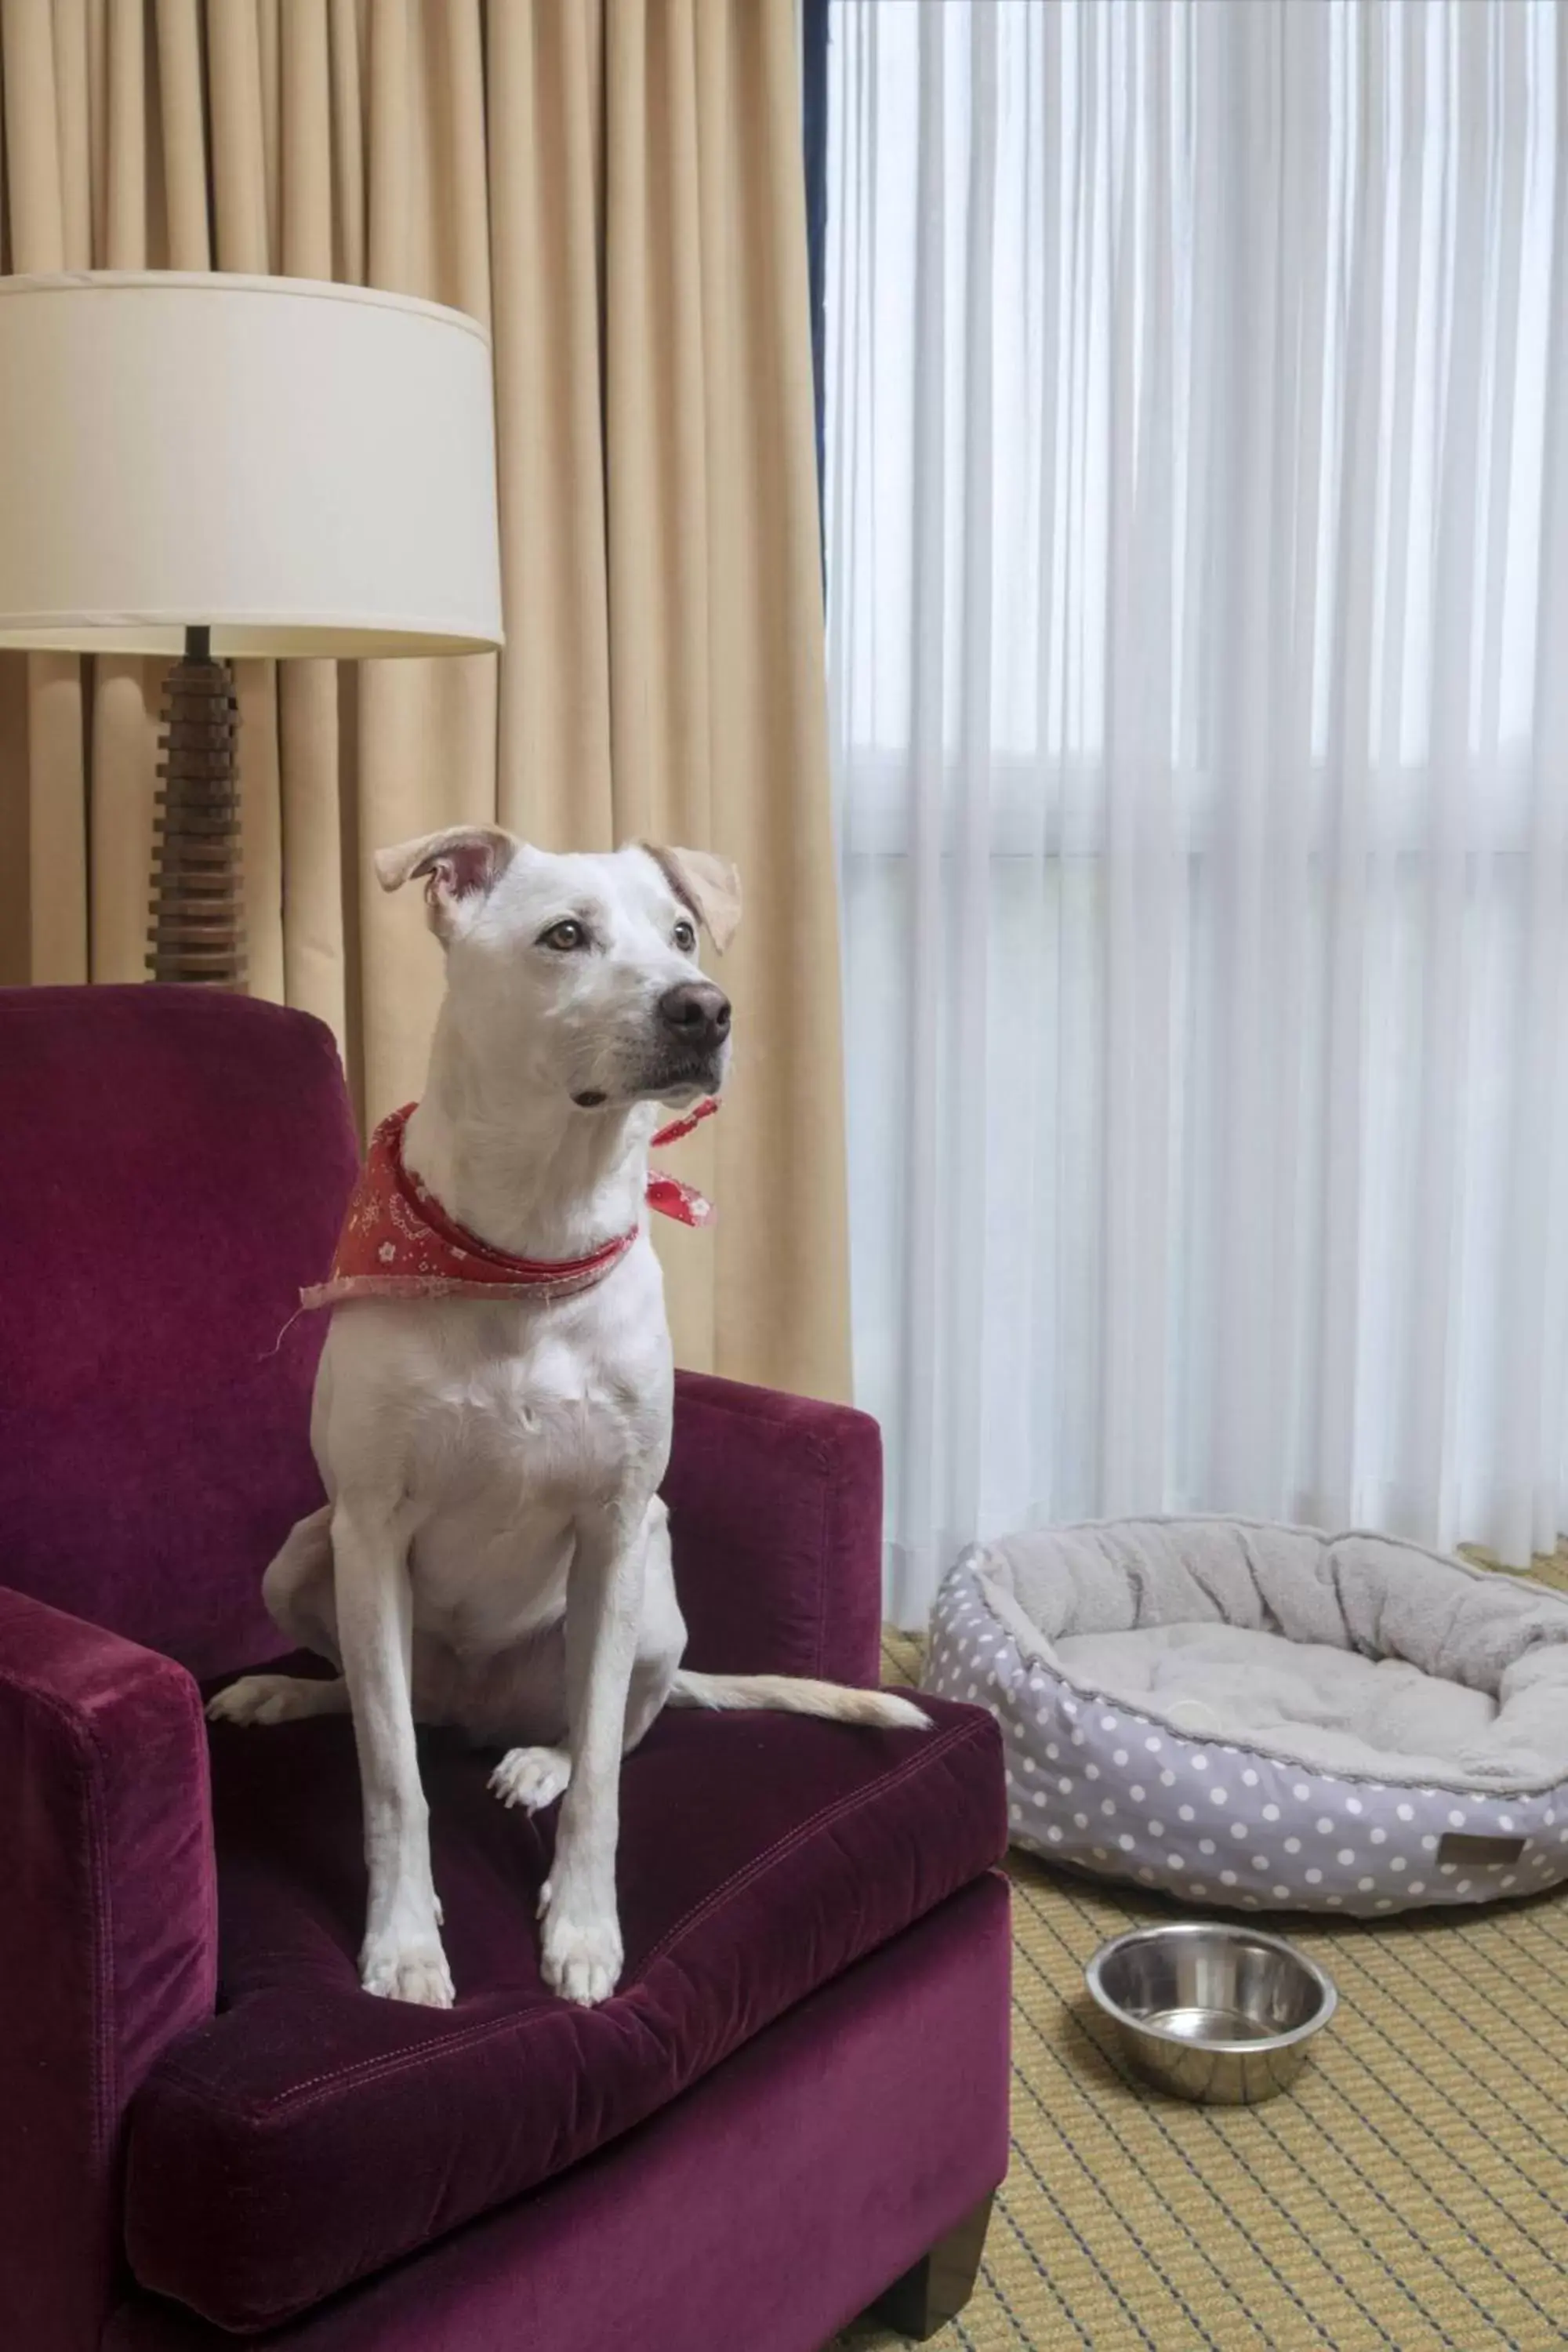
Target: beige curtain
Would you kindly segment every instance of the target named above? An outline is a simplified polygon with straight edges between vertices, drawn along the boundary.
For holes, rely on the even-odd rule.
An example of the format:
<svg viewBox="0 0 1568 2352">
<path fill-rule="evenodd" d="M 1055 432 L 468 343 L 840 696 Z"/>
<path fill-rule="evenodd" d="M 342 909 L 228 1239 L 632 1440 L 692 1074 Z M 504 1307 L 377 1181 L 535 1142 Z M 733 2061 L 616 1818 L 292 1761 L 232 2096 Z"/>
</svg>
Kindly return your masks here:
<svg viewBox="0 0 1568 2352">
<path fill-rule="evenodd" d="M 367 1118 L 419 1091 L 440 971 L 416 903 L 384 899 L 368 875 L 372 846 L 456 820 L 495 818 L 545 846 L 602 847 L 637 835 L 716 848 L 741 865 L 748 912 L 724 969 L 741 1040 L 726 1115 L 680 1148 L 680 1171 L 716 1193 L 721 1221 L 710 1234 L 661 1235 L 681 1360 L 829 1396 L 847 1390 L 847 1328 L 837 926 L 825 738 L 821 619 L 794 0 L 0 0 L 0 271 L 93 267 L 272 271 L 363 282 L 451 303 L 488 321 L 495 342 L 507 654 L 445 662 L 238 665 L 252 988 L 316 1013 L 334 1027 Z M 142 977 L 159 672 L 135 660 L 0 656 L 0 980 L 72 982 Z"/>
</svg>

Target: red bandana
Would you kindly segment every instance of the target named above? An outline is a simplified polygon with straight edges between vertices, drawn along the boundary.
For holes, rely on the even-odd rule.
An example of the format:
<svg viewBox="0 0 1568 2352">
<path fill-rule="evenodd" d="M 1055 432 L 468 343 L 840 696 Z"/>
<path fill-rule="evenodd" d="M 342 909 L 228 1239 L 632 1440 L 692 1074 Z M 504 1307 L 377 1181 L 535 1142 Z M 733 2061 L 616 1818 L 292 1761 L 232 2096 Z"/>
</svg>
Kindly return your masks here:
<svg viewBox="0 0 1568 2352">
<path fill-rule="evenodd" d="M 351 1201 L 327 1281 L 300 1290 L 301 1307 L 311 1309 L 358 1297 L 531 1297 L 542 1303 L 585 1290 L 602 1279 L 629 1250 L 638 1235 L 635 1227 L 579 1260 L 538 1262 L 498 1251 L 454 1222 L 402 1161 L 403 1135 L 413 1104 L 389 1115 L 376 1129 Z M 646 1196 L 651 1207 L 689 1226 L 705 1224 L 713 1216 L 710 1203 L 691 1187 L 660 1171 L 649 1170 Z M 679 1140 L 720 1107 L 710 1098 L 687 1117 L 659 1130 L 652 1139 L 655 1149 Z"/>
</svg>

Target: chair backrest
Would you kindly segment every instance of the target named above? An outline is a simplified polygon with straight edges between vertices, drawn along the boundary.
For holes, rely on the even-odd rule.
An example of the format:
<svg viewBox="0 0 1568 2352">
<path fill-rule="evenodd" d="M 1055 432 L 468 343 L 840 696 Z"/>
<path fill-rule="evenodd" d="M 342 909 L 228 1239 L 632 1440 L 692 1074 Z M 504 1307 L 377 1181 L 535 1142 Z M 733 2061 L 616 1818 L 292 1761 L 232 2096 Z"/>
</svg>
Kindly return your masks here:
<svg viewBox="0 0 1568 2352">
<path fill-rule="evenodd" d="M 284 1646 L 260 1606 L 260 1574 L 290 1525 L 322 1499 L 309 1444 L 310 1396 L 325 1318 L 294 1315 L 300 1285 L 320 1279 L 329 1262 L 358 1156 L 345 1087 L 331 1032 L 305 1014 L 195 988 L 152 985 L 0 991 L 0 1581 L 174 1656 L 201 1677 L 278 1654 Z"/>
</svg>

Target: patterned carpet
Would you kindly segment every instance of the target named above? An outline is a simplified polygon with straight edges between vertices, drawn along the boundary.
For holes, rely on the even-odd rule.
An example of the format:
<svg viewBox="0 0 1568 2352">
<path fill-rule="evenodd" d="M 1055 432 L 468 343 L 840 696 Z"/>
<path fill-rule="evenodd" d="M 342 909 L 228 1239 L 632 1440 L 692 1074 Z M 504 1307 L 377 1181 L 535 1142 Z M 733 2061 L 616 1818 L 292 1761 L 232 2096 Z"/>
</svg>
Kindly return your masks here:
<svg viewBox="0 0 1568 2352">
<path fill-rule="evenodd" d="M 1152 1895 L 1107 1892 L 1013 1854 L 1015 1929 L 1013 2161 L 994 2212 L 981 2278 L 962 2318 L 931 2341 L 944 2352 L 1088 2347 L 1088 2352 L 1540 2352 L 1568 2346 L 1568 1897 L 1550 1895 L 1463 1915 L 1379 1922 L 1272 1919 L 1331 1971 L 1341 1990 L 1341 2011 L 1293 2091 L 1258 2109 L 1208 2109 L 1152 2096 L 1131 2084 L 1083 1989 L 1082 1967 L 1101 1940 L 1170 1909 Z M 887 1680 L 915 1680 L 919 1643 L 889 1633 Z M 862 2326 L 837 2339 L 840 2352 L 878 2352 L 905 2339 Z M 1546 1579 L 1568 1590 L 1568 1564 L 1560 1556 Z"/>
</svg>

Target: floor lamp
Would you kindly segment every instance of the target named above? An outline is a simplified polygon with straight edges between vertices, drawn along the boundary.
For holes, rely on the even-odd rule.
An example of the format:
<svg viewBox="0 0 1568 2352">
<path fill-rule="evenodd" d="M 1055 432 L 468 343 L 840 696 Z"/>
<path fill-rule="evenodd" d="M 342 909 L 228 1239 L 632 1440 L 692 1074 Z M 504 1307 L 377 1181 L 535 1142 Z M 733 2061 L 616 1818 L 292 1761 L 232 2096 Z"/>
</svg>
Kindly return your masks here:
<svg viewBox="0 0 1568 2352">
<path fill-rule="evenodd" d="M 461 313 L 404 297 L 302 279 L 218 275 L 109 272 L 0 278 L 0 647 L 176 656 L 165 679 L 147 965 L 154 979 L 245 987 L 236 705 L 229 660 L 246 656 L 372 657 L 488 651 L 501 643 L 490 352 L 486 331 Z"/>
</svg>

